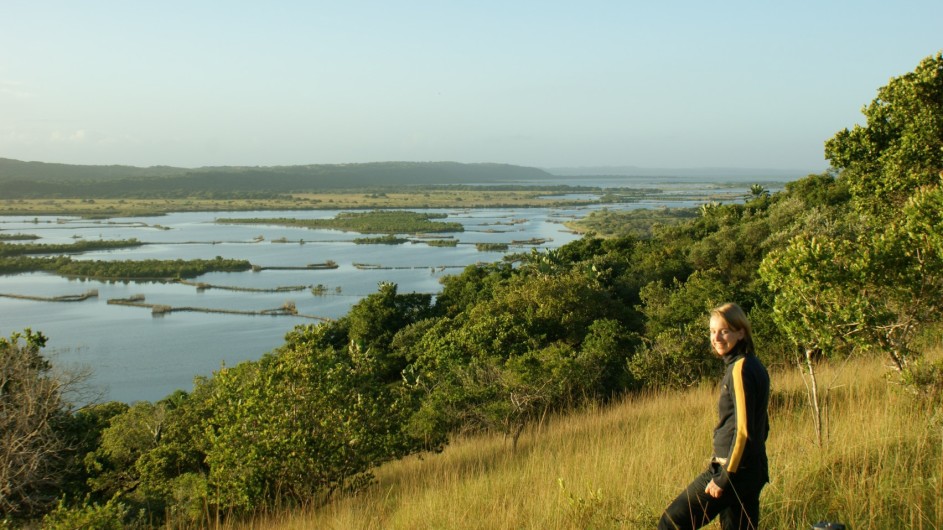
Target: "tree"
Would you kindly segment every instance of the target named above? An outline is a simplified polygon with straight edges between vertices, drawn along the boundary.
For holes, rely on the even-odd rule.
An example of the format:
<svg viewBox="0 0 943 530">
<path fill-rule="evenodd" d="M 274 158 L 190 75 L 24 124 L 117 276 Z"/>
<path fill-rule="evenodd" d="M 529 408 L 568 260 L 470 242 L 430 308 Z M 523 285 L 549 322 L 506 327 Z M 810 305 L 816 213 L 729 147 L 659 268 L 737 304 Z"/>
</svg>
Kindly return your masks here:
<svg viewBox="0 0 943 530">
<path fill-rule="evenodd" d="M 471 307 L 480 300 L 489 298 L 496 288 L 507 280 L 513 273 L 512 267 L 505 263 L 496 263 L 494 264 L 468 265 L 461 274 L 447 276 L 442 279 L 442 291 L 436 298 L 436 309 L 438 313 L 448 316 L 454 316 Z"/>
<path fill-rule="evenodd" d="M 848 240 L 822 235 L 815 237 L 807 234 L 795 237 L 787 248 L 770 254 L 761 266 L 761 275 L 775 294 L 774 319 L 792 340 L 803 349 L 805 366 L 810 378 L 809 395 L 817 444 L 821 445 L 823 440 L 821 406 L 815 370 L 814 357 L 821 352 L 831 356 L 841 346 L 848 344 L 854 322 L 863 318 L 867 308 L 861 303 L 862 285 L 860 275 L 855 273 L 859 268 L 849 263 L 857 254 Z"/>
<path fill-rule="evenodd" d="M 606 398 L 637 386 L 638 382 L 633 377 L 629 369 L 629 363 L 640 342 L 640 337 L 635 333 L 629 331 L 615 319 L 598 319 L 591 324 L 581 345 L 579 361 L 583 366 L 584 380 L 580 386 L 587 389 L 596 389 L 601 397 Z"/>
<path fill-rule="evenodd" d="M 417 410 L 410 422 L 413 434 L 439 444 L 453 431 L 491 429 L 503 432 L 515 443 L 527 422 L 547 411 L 576 403 L 585 397 L 602 395 L 612 391 L 612 385 L 626 381 L 625 360 L 630 350 L 617 348 L 630 342 L 631 336 L 612 317 L 626 314 L 626 308 L 599 283 L 600 272 L 578 266 L 564 267 L 555 256 L 548 261 L 528 258 L 524 271 L 496 287 L 492 296 L 480 300 L 453 318 L 446 317 L 421 326 L 424 332 L 421 338 L 409 340 L 408 357 L 413 360 L 405 374 L 418 396 Z"/>
<path fill-rule="evenodd" d="M 340 489 L 355 489 L 366 484 L 370 477 L 368 470 L 381 462 L 407 453 L 412 447 L 400 429 L 406 414 L 396 387 L 379 383 L 370 360 L 354 352 L 319 346 L 318 326 L 299 328 L 289 334 L 284 345 L 256 362 L 245 362 L 217 373 L 210 402 L 212 413 L 203 423 L 210 502 L 223 509 L 250 510 L 285 501 L 305 502 L 324 497 Z"/>
<path fill-rule="evenodd" d="M 134 469 L 140 476 L 140 485 L 134 493 L 135 500 L 146 500 L 150 512 L 160 514 L 165 511 L 169 519 L 189 523 L 208 516 L 207 509 L 209 496 L 208 483 L 209 466 L 205 460 L 209 447 L 205 432 L 215 414 L 211 401 L 217 391 L 215 378 L 197 377 L 194 381 L 194 389 L 189 393 L 178 390 L 157 403 L 158 409 L 164 418 L 156 447 L 143 453 L 134 464 Z M 138 438 L 148 444 L 147 437 Z"/>
<path fill-rule="evenodd" d="M 694 272 L 685 282 L 676 280 L 670 285 L 654 282 L 643 288 L 641 294 L 642 301 L 641 310 L 647 319 L 641 345 L 630 363 L 632 374 L 645 384 L 652 386 L 687 387 L 716 372 L 716 356 L 710 350 L 707 321 L 710 310 L 720 304 L 735 298 L 733 290 L 716 271 Z"/>
<path fill-rule="evenodd" d="M 814 209 L 802 218 L 804 227 L 793 235 L 787 246 L 769 253 L 760 266 L 760 275 L 774 294 L 774 317 L 794 342 L 805 351 L 805 362 L 811 380 L 810 395 L 819 442 L 822 434 L 813 356 L 820 352 L 826 356 L 847 351 L 875 351 L 887 355 L 899 373 L 905 372 L 916 353 L 912 347 L 918 330 L 925 324 L 939 322 L 943 303 L 938 295 L 943 284 L 943 254 L 938 244 L 941 230 L 939 186 L 943 159 L 943 54 L 921 60 L 915 71 L 896 78 L 878 91 L 878 97 L 863 109 L 868 124 L 840 131 L 826 143 L 825 153 L 839 177 L 834 181 L 826 174 L 800 182 L 790 190 L 799 192 Z M 844 213 L 842 206 L 846 185 L 857 214 Z"/>
<path fill-rule="evenodd" d="M 138 460 L 143 455 L 157 447 L 166 421 L 167 409 L 163 402 L 154 403 L 142 401 L 136 403 L 123 412 L 110 419 L 109 426 L 102 431 L 98 446 L 94 452 L 86 456 L 85 463 L 89 473 L 89 485 L 105 499 L 110 499 L 118 495 L 126 495 L 136 490 L 140 482 L 140 473 L 136 466 Z M 143 500 L 138 496 L 137 500 Z"/>
<path fill-rule="evenodd" d="M 74 413 L 67 421 L 66 430 L 68 441 L 75 463 L 69 467 L 69 473 L 65 482 L 61 486 L 61 495 L 67 499 L 74 501 L 89 496 L 91 500 L 107 501 L 108 497 L 99 497 L 91 492 L 89 481 L 98 473 L 89 469 L 88 461 L 100 447 L 103 432 L 108 428 L 114 418 L 121 415 L 129 409 L 129 405 L 121 402 L 112 401 L 103 403 L 92 403 L 84 406 Z"/>
<path fill-rule="evenodd" d="M 830 207 L 837 206 L 847 203 L 851 197 L 846 180 L 836 178 L 834 174 L 827 173 L 809 175 L 805 178 L 787 183 L 785 189 L 789 196 L 802 202 L 806 211 L 816 207 Z"/>
<path fill-rule="evenodd" d="M 65 477 L 69 449 L 62 425 L 71 413 L 70 406 L 63 397 L 63 392 L 70 386 L 70 381 L 59 377 L 53 373 L 51 364 L 39 353 L 47 341 L 45 336 L 27 329 L 22 333 L 13 333 L 9 339 L 0 337 L 0 515 L 20 516 L 34 514 L 49 508 L 55 501 L 57 489 Z"/>
<path fill-rule="evenodd" d="M 943 317 L 943 258 L 943 186 L 927 186 L 917 190 L 906 202 L 894 222 L 889 223 L 884 234 L 875 241 L 875 282 L 879 288 L 872 291 L 878 299 L 875 305 L 878 310 L 872 326 L 864 329 L 858 344 L 875 345 L 888 354 L 900 371 L 907 367 L 911 358 L 920 355 L 912 347 L 921 328 L 928 324 L 938 323 Z"/>
<path fill-rule="evenodd" d="M 938 186 L 919 189 L 899 210 L 898 219 L 878 227 L 859 215 L 838 219 L 826 219 L 824 223 L 811 223 L 807 231 L 796 236 L 787 247 L 767 256 L 760 268 L 761 275 L 775 294 L 774 306 L 776 319 L 786 332 L 806 353 L 806 363 L 813 382 L 812 408 L 818 409 L 812 355 L 820 351 L 827 356 L 852 348 L 886 354 L 898 372 L 904 372 L 918 352 L 912 347 L 922 326 L 940 321 L 943 314 L 943 301 L 938 294 L 943 290 L 943 190 Z"/>
<path fill-rule="evenodd" d="M 826 156 L 838 172 L 838 184 L 847 186 L 860 215 L 845 217 L 835 209 L 825 211 L 825 222 L 813 223 L 793 238 L 788 247 L 766 257 L 760 273 L 776 293 L 775 304 L 779 322 L 796 341 L 809 347 L 829 350 L 842 342 L 885 352 L 899 371 L 904 370 L 912 353 L 909 348 L 920 325 L 938 320 L 940 311 L 941 251 L 939 244 L 941 225 L 939 212 L 943 163 L 943 53 L 923 59 L 914 71 L 893 79 L 878 91 L 878 97 L 863 109 L 868 125 L 842 130 L 826 143 Z M 834 198 L 835 185 L 822 175 L 812 187 Z M 812 184 L 807 178 L 801 189 L 808 190 Z"/>
<path fill-rule="evenodd" d="M 753 200 L 769 198 L 770 194 L 769 190 L 760 184 L 752 184 L 750 187 L 750 191 L 747 196 L 747 200 Z"/>
<path fill-rule="evenodd" d="M 378 377 L 385 382 L 392 382 L 400 380 L 402 371 L 406 365 L 406 360 L 391 348 L 393 338 L 399 331 L 407 326 L 430 316 L 432 312 L 431 295 L 413 293 L 397 294 L 397 285 L 393 283 L 380 282 L 378 292 L 368 296 L 353 306 L 344 320 L 347 327 L 348 340 L 357 347 L 353 351 L 372 357 L 378 364 Z"/>
<path fill-rule="evenodd" d="M 895 207 L 903 203 L 917 187 L 938 183 L 938 175 L 943 166 L 943 53 L 922 60 L 914 71 L 890 80 L 888 84 L 878 90 L 878 96 L 862 110 L 868 124 L 840 131 L 825 144 L 825 156 L 848 184 L 850 192 L 862 209 L 873 213 L 892 212 Z"/>
</svg>

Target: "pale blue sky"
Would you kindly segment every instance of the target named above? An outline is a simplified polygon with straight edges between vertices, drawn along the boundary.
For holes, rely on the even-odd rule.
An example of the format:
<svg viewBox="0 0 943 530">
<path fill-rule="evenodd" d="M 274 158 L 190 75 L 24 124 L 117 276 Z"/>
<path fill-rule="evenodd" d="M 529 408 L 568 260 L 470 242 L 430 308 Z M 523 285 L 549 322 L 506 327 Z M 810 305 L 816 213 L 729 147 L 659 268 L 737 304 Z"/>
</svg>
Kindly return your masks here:
<svg viewBox="0 0 943 530">
<path fill-rule="evenodd" d="M 920 60 L 943 49 L 943 0 L 742 2 L 532 1 L 258 1 L 0 0 L 0 157 L 63 163 L 196 166 L 213 165 L 280 165 L 404 160 L 508 163 L 535 166 L 743 167 L 818 171 L 826 168 L 822 145 L 834 132 L 862 121 L 860 110 L 890 78 L 913 70 Z"/>
</svg>

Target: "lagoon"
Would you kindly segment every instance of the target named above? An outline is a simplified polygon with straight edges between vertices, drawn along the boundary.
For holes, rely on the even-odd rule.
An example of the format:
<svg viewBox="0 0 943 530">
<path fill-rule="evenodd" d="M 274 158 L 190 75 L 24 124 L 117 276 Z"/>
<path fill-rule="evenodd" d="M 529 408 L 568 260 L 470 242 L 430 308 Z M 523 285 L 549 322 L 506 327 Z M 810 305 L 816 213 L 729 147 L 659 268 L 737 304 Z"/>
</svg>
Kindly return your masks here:
<svg viewBox="0 0 943 530">
<path fill-rule="evenodd" d="M 396 283 L 400 292 L 438 293 L 442 276 L 458 273 L 469 264 L 502 260 L 504 252 L 478 252 L 474 243 L 510 243 L 509 253 L 557 247 L 580 237 L 564 229 L 562 221 L 580 216 L 580 212 L 542 209 L 439 210 L 451 221 L 461 222 L 466 231 L 453 234 L 458 243 L 455 247 L 432 247 L 411 235 L 415 242 L 398 245 L 357 245 L 352 240 L 365 234 L 264 225 L 218 225 L 213 220 L 223 217 L 269 217 L 330 218 L 339 211 L 175 213 L 158 217 L 92 221 L 76 218 L 48 217 L 28 218 L 0 217 L 0 229 L 7 233 L 26 233 L 41 236 L 37 243 L 67 243 L 82 239 L 135 239 L 147 243 L 142 247 L 82 253 L 72 259 L 111 260 L 244 258 L 261 267 L 298 267 L 332 260 L 339 266 L 332 270 L 263 270 L 259 272 L 209 273 L 194 280 L 215 285 L 267 289 L 288 286 L 308 286 L 301 292 L 252 292 L 197 288 L 177 283 L 81 281 L 42 272 L 0 276 L 0 294 L 52 297 L 98 290 L 98 297 L 81 302 L 47 302 L 0 297 L 0 333 L 5 336 L 28 327 L 49 337 L 46 353 L 58 367 L 88 367 L 92 373 L 90 383 L 100 399 L 130 402 L 161 399 L 176 389 L 190 390 L 194 376 L 207 376 L 222 366 L 257 358 L 281 344 L 285 334 L 295 326 L 319 321 L 293 316 L 251 316 L 191 312 L 154 316 L 149 309 L 107 304 L 107 300 L 143 295 L 147 303 L 219 309 L 259 310 L 276 308 L 291 300 L 301 314 L 333 319 L 343 316 L 355 302 L 376 291 L 379 281 Z M 324 285 L 326 294 L 314 296 L 309 288 Z M 511 242 L 544 240 L 539 245 Z"/>
<path fill-rule="evenodd" d="M 288 286 L 306 286 L 305 290 L 289 292 L 252 292 L 197 288 L 177 283 L 80 281 L 42 272 L 0 276 L 0 294 L 53 297 L 98 290 L 98 297 L 81 302 L 47 302 L 0 297 L 0 332 L 4 337 L 28 327 L 49 337 L 45 353 L 57 367 L 85 367 L 91 371 L 90 386 L 95 400 L 156 401 L 178 389 L 191 390 L 194 376 L 208 376 L 223 366 L 256 359 L 282 344 L 285 334 L 298 325 L 315 324 L 320 321 L 298 316 L 241 315 L 182 312 L 153 317 L 150 309 L 107 304 L 107 300 L 143 295 L 147 303 L 216 309 L 257 310 L 272 309 L 293 301 L 299 314 L 334 319 L 344 316 L 357 301 L 376 291 L 379 282 L 397 283 L 399 292 L 439 293 L 443 276 L 459 273 L 467 265 L 501 260 L 508 253 L 559 247 L 581 237 L 562 226 L 564 221 L 584 217 L 597 208 L 623 209 L 695 206 L 703 201 L 666 196 L 656 200 L 565 208 L 503 208 L 414 210 L 447 214 L 445 221 L 462 223 L 464 232 L 449 234 L 459 242 L 455 247 L 428 246 L 421 236 L 406 234 L 413 242 L 397 245 L 356 245 L 353 239 L 382 235 L 267 225 L 234 225 L 214 223 L 216 218 L 289 217 L 308 219 L 335 217 L 341 210 L 284 211 L 184 212 L 160 216 L 90 220 L 71 217 L 0 217 L 0 231 L 38 235 L 37 243 L 68 243 L 78 240 L 135 238 L 147 244 L 140 247 L 82 253 L 72 259 L 111 260 L 243 258 L 264 269 L 258 272 L 210 273 L 193 280 L 214 285 L 266 289 Z M 337 263 L 337 269 L 268 270 L 264 267 L 301 267 L 330 260 Z M 507 243 L 509 252 L 479 252 L 475 243 Z M 309 287 L 322 285 L 324 294 L 314 295 Z"/>
</svg>

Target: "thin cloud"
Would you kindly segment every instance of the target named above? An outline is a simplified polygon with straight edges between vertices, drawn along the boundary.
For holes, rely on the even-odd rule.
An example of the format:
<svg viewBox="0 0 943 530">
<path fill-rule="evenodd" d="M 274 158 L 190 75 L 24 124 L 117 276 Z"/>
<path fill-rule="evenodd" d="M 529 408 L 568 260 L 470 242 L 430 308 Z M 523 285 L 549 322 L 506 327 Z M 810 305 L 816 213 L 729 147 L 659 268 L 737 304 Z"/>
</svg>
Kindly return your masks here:
<svg viewBox="0 0 943 530">
<path fill-rule="evenodd" d="M 48 133 L 47 139 L 50 143 L 62 145 L 65 144 L 89 146 L 109 146 L 121 144 L 135 144 L 134 140 L 129 137 L 120 137 L 112 136 L 97 130 L 83 128 L 55 129 Z"/>
<path fill-rule="evenodd" d="M 0 96 L 6 96 L 18 99 L 30 99 L 38 96 L 33 92 L 32 92 L 28 86 L 20 82 L 5 80 L 0 80 Z"/>
<path fill-rule="evenodd" d="M 56 130 L 51 132 L 49 137 L 52 142 L 83 143 L 91 139 L 90 133 L 84 129 L 78 129 L 76 130 L 66 130 L 68 131 Z"/>
</svg>

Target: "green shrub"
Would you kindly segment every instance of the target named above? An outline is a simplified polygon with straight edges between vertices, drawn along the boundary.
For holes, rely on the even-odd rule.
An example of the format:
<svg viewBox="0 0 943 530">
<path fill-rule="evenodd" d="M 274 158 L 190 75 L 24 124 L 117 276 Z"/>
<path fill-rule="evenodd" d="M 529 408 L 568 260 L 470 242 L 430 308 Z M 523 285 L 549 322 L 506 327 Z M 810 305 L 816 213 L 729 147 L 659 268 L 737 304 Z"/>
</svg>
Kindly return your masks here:
<svg viewBox="0 0 943 530">
<path fill-rule="evenodd" d="M 42 527 L 47 530 L 70 530 L 86 528 L 100 530 L 121 530 L 128 527 L 126 521 L 130 511 L 128 507 L 115 499 L 111 499 L 104 504 L 90 503 L 86 500 L 83 504 L 73 507 L 67 506 L 65 499 L 61 499 L 57 507 L 43 518 Z"/>
</svg>

